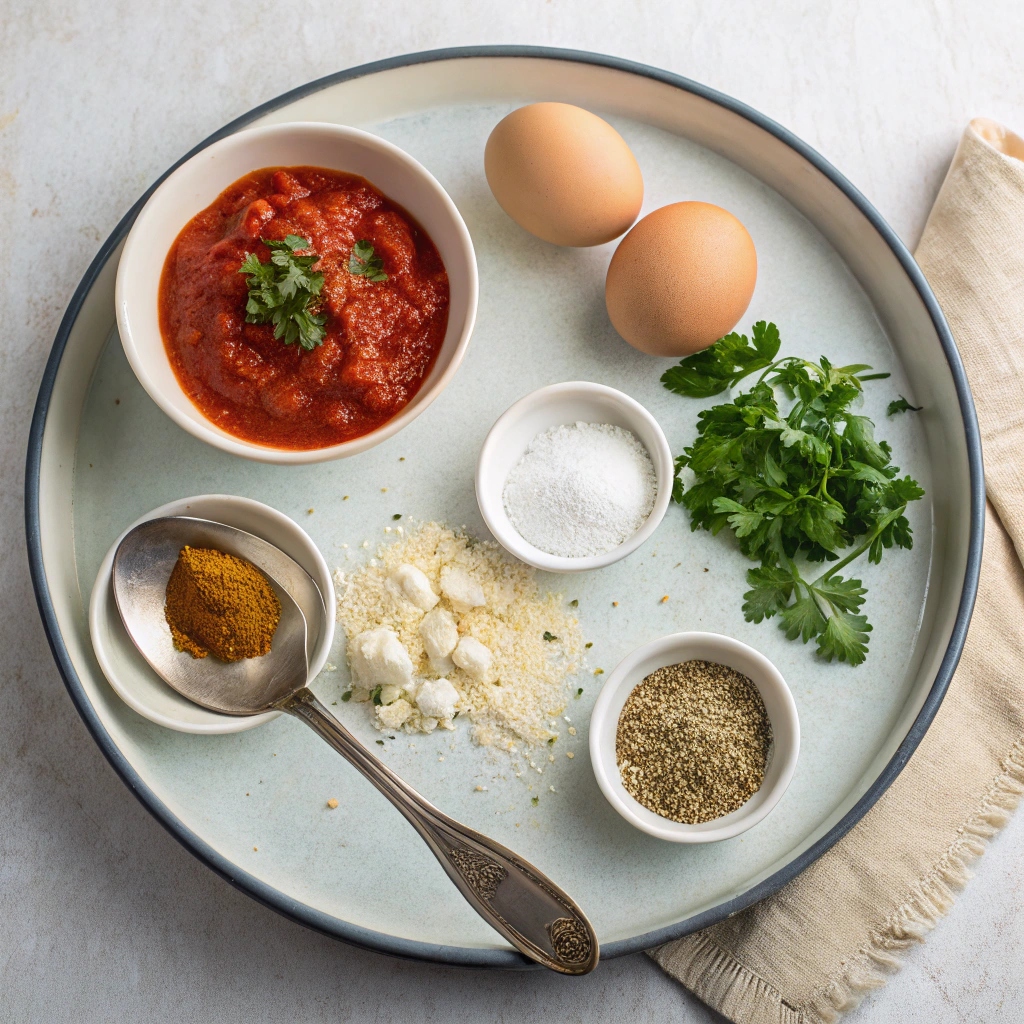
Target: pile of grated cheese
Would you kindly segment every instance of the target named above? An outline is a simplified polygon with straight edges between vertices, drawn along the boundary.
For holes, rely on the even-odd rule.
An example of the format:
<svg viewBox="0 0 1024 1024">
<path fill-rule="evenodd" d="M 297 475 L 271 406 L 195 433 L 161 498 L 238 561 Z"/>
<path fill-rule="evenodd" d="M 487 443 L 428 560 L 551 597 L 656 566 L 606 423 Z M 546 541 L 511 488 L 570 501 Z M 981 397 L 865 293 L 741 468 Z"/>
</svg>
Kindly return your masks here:
<svg viewBox="0 0 1024 1024">
<path fill-rule="evenodd" d="M 540 745 L 556 737 L 554 719 L 565 710 L 570 678 L 582 667 L 583 643 L 577 618 L 564 608 L 561 595 L 540 592 L 533 569 L 508 555 L 495 542 L 481 542 L 431 521 L 389 546 L 382 546 L 370 563 L 351 574 L 336 572 L 339 593 L 337 617 L 346 634 L 354 701 L 372 702 L 377 728 L 413 733 L 455 728 L 454 720 L 461 715 L 472 722 L 472 739 L 478 744 L 516 752 L 517 744 Z M 452 657 L 430 659 L 421 632 L 425 616 L 452 617 L 462 649 L 484 655 L 473 659 Z M 437 699 L 441 690 L 451 695 L 446 705 Z M 412 576 L 419 587 L 402 587 Z M 446 679 L 452 690 L 437 681 Z"/>
</svg>

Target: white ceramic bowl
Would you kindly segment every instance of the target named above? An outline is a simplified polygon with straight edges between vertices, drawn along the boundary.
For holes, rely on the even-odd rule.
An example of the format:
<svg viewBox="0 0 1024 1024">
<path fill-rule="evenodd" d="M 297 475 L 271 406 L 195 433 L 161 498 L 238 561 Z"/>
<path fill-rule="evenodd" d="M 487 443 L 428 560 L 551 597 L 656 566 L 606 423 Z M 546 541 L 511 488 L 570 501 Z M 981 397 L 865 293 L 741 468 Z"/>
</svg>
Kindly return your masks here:
<svg viewBox="0 0 1024 1024">
<path fill-rule="evenodd" d="M 799 754 L 800 730 L 795 702 L 782 676 L 766 657 L 740 641 L 716 633 L 686 632 L 661 637 L 630 653 L 609 676 L 596 702 L 590 722 L 590 750 L 593 769 L 600 788 L 612 807 L 629 823 L 653 836 L 676 843 L 706 843 L 731 838 L 750 828 L 769 814 L 784 794 L 792 778 Z M 646 676 L 659 668 L 689 660 L 705 660 L 725 665 L 749 677 L 762 696 L 772 728 L 772 739 L 763 786 L 742 807 L 720 818 L 700 824 L 683 824 L 661 817 L 637 802 L 623 786 L 614 751 L 619 716 L 630 693 Z"/>
<path fill-rule="evenodd" d="M 421 164 L 396 146 L 362 130 L 330 124 L 298 122 L 240 131 L 208 147 L 180 166 L 161 183 L 139 214 L 126 241 L 117 270 L 115 299 L 118 327 L 125 353 L 141 384 L 161 409 L 185 430 L 204 441 L 229 453 L 265 462 L 293 464 L 325 461 L 357 454 L 390 437 L 415 418 L 441 393 L 456 371 L 464 355 L 475 321 L 478 297 L 478 277 L 473 243 L 460 213 L 442 186 Z M 263 167 L 314 165 L 362 176 L 411 213 L 434 240 L 449 276 L 450 300 L 447 332 L 433 369 L 411 402 L 377 430 L 346 443 L 307 451 L 286 450 L 251 443 L 231 435 L 208 420 L 182 390 L 168 359 L 158 323 L 158 288 L 164 261 L 175 238 L 190 219 L 213 202 L 222 191 L 239 178 Z"/>
<path fill-rule="evenodd" d="M 276 718 L 280 711 L 245 717 L 224 715 L 195 705 L 169 687 L 152 669 L 135 646 L 124 627 L 114 600 L 111 573 L 114 555 L 122 538 L 139 523 L 166 516 L 186 515 L 234 526 L 278 546 L 306 571 L 319 588 L 325 606 L 321 621 L 307 623 L 311 641 L 309 679 L 314 679 L 326 662 L 334 637 L 336 599 L 330 570 L 314 542 L 296 523 L 282 513 L 257 501 L 228 495 L 204 495 L 173 501 L 146 514 L 123 530 L 103 559 L 92 591 L 89 608 L 89 628 L 96 658 L 114 691 L 136 712 L 157 724 L 182 732 L 201 734 L 233 733 L 250 729 Z"/>
<path fill-rule="evenodd" d="M 638 402 L 616 389 L 592 382 L 566 382 L 545 387 L 528 394 L 513 405 L 494 423 L 483 444 L 476 467 L 476 496 L 483 519 L 496 540 L 515 557 L 539 569 L 564 573 L 596 569 L 612 564 L 634 551 L 652 535 L 662 520 L 670 501 L 675 467 L 667 440 L 655 418 Z M 657 493 L 653 508 L 645 524 L 623 543 L 603 554 L 585 557 L 565 557 L 547 553 L 525 540 L 514 527 L 504 508 L 503 493 L 507 477 L 536 435 L 553 427 L 578 421 L 610 424 L 630 430 L 646 448 L 655 469 Z"/>
</svg>

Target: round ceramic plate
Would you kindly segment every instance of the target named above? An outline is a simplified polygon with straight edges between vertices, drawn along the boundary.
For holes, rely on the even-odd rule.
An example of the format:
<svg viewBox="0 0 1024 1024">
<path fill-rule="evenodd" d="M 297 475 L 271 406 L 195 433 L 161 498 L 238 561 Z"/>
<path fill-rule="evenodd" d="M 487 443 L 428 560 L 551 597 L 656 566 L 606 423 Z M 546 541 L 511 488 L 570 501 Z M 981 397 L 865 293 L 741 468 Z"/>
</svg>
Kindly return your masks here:
<svg viewBox="0 0 1024 1024">
<path fill-rule="evenodd" d="M 222 129 L 213 139 L 247 125 L 316 119 L 368 128 L 408 151 L 437 177 L 463 213 L 477 248 L 482 283 L 478 325 L 464 364 L 444 394 L 414 423 L 374 449 L 338 463 L 290 467 L 257 464 L 220 453 L 181 431 L 148 398 L 128 367 L 114 327 L 113 272 L 136 206 L 106 242 L 72 300 L 45 373 L 30 440 L 27 498 L 29 550 L 42 617 L 70 694 L 107 757 L 144 804 L 193 852 L 238 887 L 307 925 L 381 951 L 451 963 L 516 967 L 523 962 L 464 902 L 414 832 L 374 790 L 316 737 L 285 716 L 247 733 L 213 737 L 174 733 L 138 717 L 109 688 L 91 652 L 84 603 L 106 548 L 125 526 L 148 510 L 186 494 L 227 491 L 269 503 L 302 523 L 331 564 L 349 572 L 371 556 L 395 521 L 442 520 L 486 537 L 474 498 L 473 465 L 487 430 L 504 409 L 535 387 L 584 378 L 620 388 L 652 410 L 676 453 L 694 437 L 699 402 L 672 396 L 658 382 L 669 362 L 640 356 L 615 336 L 603 308 L 603 279 L 611 248 L 555 249 L 518 229 L 492 200 L 482 172 L 483 145 L 492 126 L 515 105 L 544 98 L 579 103 L 607 117 L 630 143 L 646 178 L 645 210 L 688 198 L 712 201 L 736 212 L 756 240 L 760 274 L 746 324 L 765 317 L 779 324 L 784 353 L 871 364 L 893 377 L 869 385 L 864 410 L 929 495 L 911 508 L 915 549 L 888 553 L 880 566 L 857 565 L 870 592 L 865 611 L 875 626 L 868 663 L 859 668 L 822 663 L 770 623 L 746 624 L 740 610 L 746 562 L 725 538 L 691 533 L 685 512 L 673 506 L 653 537 L 627 560 L 574 578 L 540 575 L 541 584 L 579 601 L 580 625 L 593 646 L 566 712 L 573 725 L 543 769 L 517 777 L 507 755 L 473 746 L 466 731 L 389 740 L 373 750 L 441 808 L 520 852 L 572 892 L 591 917 L 607 957 L 643 948 L 717 921 L 783 885 L 848 830 L 898 774 L 937 710 L 961 650 L 976 587 L 982 537 L 983 492 L 977 427 L 961 363 L 935 301 L 908 252 L 858 192 L 821 158 L 783 129 L 741 104 L 673 75 L 606 57 L 560 51 L 485 48 L 414 55 L 341 73 L 285 95 Z M 589 767 L 587 722 L 604 670 L 658 635 L 688 630 L 725 632 L 760 650 L 781 669 L 798 705 L 804 743 L 792 785 L 773 813 L 741 837 L 700 847 L 664 843 L 631 827 L 605 803 Z M 371 746 L 377 739 L 366 707 L 338 700 L 347 683 L 341 638 L 313 689 Z M 886 405 L 901 393 L 924 411 L 887 419 Z"/>
</svg>

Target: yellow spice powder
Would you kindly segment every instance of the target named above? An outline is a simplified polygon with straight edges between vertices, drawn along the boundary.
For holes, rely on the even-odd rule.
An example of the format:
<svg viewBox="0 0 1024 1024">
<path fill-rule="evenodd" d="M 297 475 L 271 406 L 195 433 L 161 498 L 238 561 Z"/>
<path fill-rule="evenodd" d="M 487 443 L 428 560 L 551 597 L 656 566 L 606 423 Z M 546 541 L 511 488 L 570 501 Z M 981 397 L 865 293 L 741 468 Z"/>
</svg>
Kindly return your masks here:
<svg viewBox="0 0 1024 1024">
<path fill-rule="evenodd" d="M 181 550 L 167 585 L 165 614 L 176 648 L 200 659 L 211 653 L 222 661 L 228 662 L 268 655 L 281 614 L 280 602 L 264 574 L 249 562 L 218 550 L 185 546 Z"/>
</svg>

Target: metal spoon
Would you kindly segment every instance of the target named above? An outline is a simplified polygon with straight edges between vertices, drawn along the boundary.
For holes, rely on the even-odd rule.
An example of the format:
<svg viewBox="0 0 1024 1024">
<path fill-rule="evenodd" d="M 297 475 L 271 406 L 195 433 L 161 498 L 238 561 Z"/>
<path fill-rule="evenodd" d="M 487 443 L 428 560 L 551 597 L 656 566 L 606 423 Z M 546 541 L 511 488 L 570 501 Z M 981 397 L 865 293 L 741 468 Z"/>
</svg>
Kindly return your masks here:
<svg viewBox="0 0 1024 1024">
<path fill-rule="evenodd" d="M 252 715 L 278 709 L 303 721 L 353 765 L 390 800 L 420 834 L 458 889 L 483 919 L 526 956 L 555 971 L 576 976 L 593 970 L 599 959 L 599 944 L 592 926 L 574 901 L 546 876 L 510 850 L 440 812 L 370 753 L 308 690 L 307 615 L 324 610 L 317 586 L 296 562 L 273 545 L 257 537 L 222 524 L 185 517 L 170 517 L 148 521 L 131 530 L 119 544 L 113 563 L 113 589 L 118 610 L 128 634 L 152 668 L 176 691 L 201 706 L 230 715 Z M 245 558 L 265 572 L 281 603 L 282 612 L 269 655 L 229 664 L 210 657 L 199 660 L 174 649 L 164 612 L 166 586 L 182 545 L 212 547 Z"/>
</svg>

